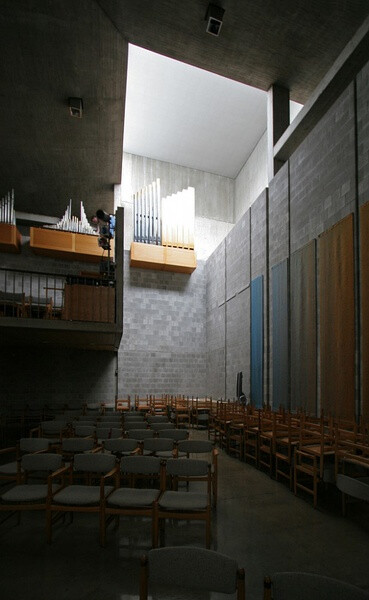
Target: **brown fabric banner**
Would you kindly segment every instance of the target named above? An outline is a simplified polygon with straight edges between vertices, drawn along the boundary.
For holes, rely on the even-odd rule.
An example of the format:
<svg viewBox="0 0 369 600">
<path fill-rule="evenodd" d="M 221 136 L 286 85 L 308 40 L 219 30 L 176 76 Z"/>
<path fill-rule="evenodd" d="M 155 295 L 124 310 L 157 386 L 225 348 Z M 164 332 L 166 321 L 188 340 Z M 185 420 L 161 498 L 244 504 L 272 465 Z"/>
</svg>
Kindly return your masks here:
<svg viewBox="0 0 369 600">
<path fill-rule="evenodd" d="M 317 305 L 316 282 L 316 242 L 314 240 L 290 256 L 290 310 L 291 320 L 290 324 L 291 330 L 291 410 L 305 409 L 310 414 L 316 414 L 317 389 Z"/>
<path fill-rule="evenodd" d="M 361 356 L 362 390 L 361 413 L 364 419 L 369 420 L 369 202 L 360 207 L 360 275 L 361 297 Z"/>
<path fill-rule="evenodd" d="M 320 369 L 321 407 L 325 413 L 344 418 L 354 418 L 355 414 L 355 325 L 354 302 L 354 256 L 353 215 L 351 214 L 319 237 L 319 295 Z"/>
</svg>

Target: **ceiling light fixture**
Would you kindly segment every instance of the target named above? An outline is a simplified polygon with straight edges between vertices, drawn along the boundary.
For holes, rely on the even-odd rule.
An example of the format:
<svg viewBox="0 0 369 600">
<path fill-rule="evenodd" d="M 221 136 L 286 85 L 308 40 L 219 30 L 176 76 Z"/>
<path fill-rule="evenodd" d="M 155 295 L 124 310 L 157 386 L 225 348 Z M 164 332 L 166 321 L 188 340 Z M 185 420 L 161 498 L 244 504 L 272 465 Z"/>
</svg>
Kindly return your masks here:
<svg viewBox="0 0 369 600">
<path fill-rule="evenodd" d="M 206 31 L 208 33 L 215 36 L 219 36 L 220 31 L 223 21 L 223 17 L 225 10 L 221 7 L 213 4 L 209 4 L 207 10 L 205 17 L 205 21 L 207 22 Z"/>
<path fill-rule="evenodd" d="M 70 114 L 72 117 L 82 118 L 83 108 L 83 102 L 82 98 L 70 97 L 69 96 L 68 101 L 68 102 Z"/>
</svg>

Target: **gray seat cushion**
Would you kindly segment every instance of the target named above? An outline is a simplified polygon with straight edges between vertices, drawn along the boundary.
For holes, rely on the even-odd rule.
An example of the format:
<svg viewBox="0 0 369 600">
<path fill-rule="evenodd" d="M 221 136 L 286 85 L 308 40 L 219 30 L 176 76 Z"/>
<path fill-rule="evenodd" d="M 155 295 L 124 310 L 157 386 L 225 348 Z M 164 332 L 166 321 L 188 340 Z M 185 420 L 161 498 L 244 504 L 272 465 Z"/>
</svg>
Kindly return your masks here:
<svg viewBox="0 0 369 600">
<path fill-rule="evenodd" d="M 367 600 L 369 596 L 367 592 L 348 583 L 317 574 L 298 572 L 287 572 L 285 573 L 276 573 L 271 576 L 273 592 L 273 598 L 276 600 L 294 600 L 297 598 L 300 600 Z"/>
<path fill-rule="evenodd" d="M 31 502 L 42 501 L 46 501 L 48 490 L 47 484 L 24 484 L 16 486 L 4 493 L 1 497 L 2 502 L 7 503 Z M 55 483 L 53 486 L 53 492 L 56 492 L 59 486 Z"/>
<path fill-rule="evenodd" d="M 115 507 L 148 507 L 159 497 L 160 491 L 153 489 L 127 488 L 120 488 L 111 494 L 108 499 L 108 504 Z"/>
<path fill-rule="evenodd" d="M 348 495 L 364 501 L 369 501 L 369 477 L 361 477 L 355 478 L 342 474 L 338 474 L 336 483 L 338 488 L 344 493 Z"/>
<path fill-rule="evenodd" d="M 1 465 L 0 466 L 0 474 L 7 475 L 16 475 L 17 473 L 17 462 L 15 461 L 13 462 L 8 463 Z"/>
<path fill-rule="evenodd" d="M 165 510 L 171 510 L 175 511 L 178 510 L 193 510 L 193 511 L 206 509 L 208 505 L 208 494 L 192 492 L 187 492 L 165 491 L 159 501 L 159 507 Z"/>
<path fill-rule="evenodd" d="M 100 486 L 75 485 L 71 485 L 66 487 L 54 496 L 54 503 L 72 506 L 98 505 L 100 502 Z M 105 486 L 104 490 L 105 492 L 105 497 L 115 488 L 112 486 Z"/>
</svg>

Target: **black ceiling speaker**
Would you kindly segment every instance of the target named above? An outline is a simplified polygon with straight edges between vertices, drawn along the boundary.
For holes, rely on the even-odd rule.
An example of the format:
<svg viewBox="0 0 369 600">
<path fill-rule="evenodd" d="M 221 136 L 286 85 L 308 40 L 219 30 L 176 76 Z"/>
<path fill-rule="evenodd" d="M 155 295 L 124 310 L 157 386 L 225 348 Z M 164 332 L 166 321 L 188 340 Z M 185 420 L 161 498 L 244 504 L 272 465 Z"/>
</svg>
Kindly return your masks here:
<svg viewBox="0 0 369 600">
<path fill-rule="evenodd" d="M 207 33 L 215 36 L 219 36 L 220 31 L 223 21 L 224 9 L 221 7 L 213 4 L 209 4 L 205 17 L 207 24 L 206 29 Z"/>
<path fill-rule="evenodd" d="M 83 108 L 83 103 L 82 98 L 70 97 L 69 96 L 68 101 L 68 102 L 70 114 L 72 117 L 82 118 Z"/>
</svg>

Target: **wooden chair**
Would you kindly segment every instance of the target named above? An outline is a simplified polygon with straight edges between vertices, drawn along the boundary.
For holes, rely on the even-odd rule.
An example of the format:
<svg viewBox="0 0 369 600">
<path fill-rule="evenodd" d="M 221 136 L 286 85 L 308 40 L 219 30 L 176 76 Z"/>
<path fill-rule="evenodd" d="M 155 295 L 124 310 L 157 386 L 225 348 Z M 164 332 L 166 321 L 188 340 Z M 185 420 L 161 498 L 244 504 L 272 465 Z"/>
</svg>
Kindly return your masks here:
<svg viewBox="0 0 369 600">
<path fill-rule="evenodd" d="M 326 460 L 330 458 L 334 459 L 335 452 L 334 443 L 334 436 L 331 430 L 326 430 L 324 420 L 320 419 L 318 423 L 305 423 L 301 426 L 298 447 L 295 451 L 294 476 L 294 493 L 297 494 L 297 490 L 301 489 L 313 496 L 314 509 L 317 507 L 318 487 L 318 483 L 324 480 Z M 312 484 L 311 488 L 308 484 L 309 480 Z"/>
<path fill-rule="evenodd" d="M 146 421 L 142 420 L 143 421 L 125 421 L 123 428 L 126 435 L 129 431 L 134 430 L 145 430 L 147 429 L 147 425 Z"/>
<path fill-rule="evenodd" d="M 145 413 L 150 411 L 151 406 L 150 402 L 150 398 L 148 396 L 144 397 L 140 397 L 136 395 L 135 398 L 135 411 Z"/>
<path fill-rule="evenodd" d="M 246 462 L 250 462 L 254 463 L 254 466 L 258 467 L 259 463 L 259 451 L 258 453 L 259 445 L 260 417 L 260 411 L 254 412 L 248 412 L 244 421 L 243 444 L 243 457 Z"/>
<path fill-rule="evenodd" d="M 262 466 L 267 468 L 270 476 L 273 474 L 273 441 L 275 437 L 275 432 L 277 417 L 277 413 L 264 410 L 260 417 L 259 433 L 258 438 L 258 447 L 259 467 Z"/>
<path fill-rule="evenodd" d="M 264 583 L 264 600 L 350 600 L 369 600 L 369 593 L 351 584 L 324 576 L 311 573 L 297 572 L 281 572 L 265 578 Z"/>
<path fill-rule="evenodd" d="M 46 510 L 48 505 L 51 489 L 55 492 L 59 489 L 58 486 L 48 487 L 47 479 L 50 474 L 60 469 L 62 462 L 62 456 L 52 453 L 36 453 L 24 455 L 21 459 L 21 463 L 22 477 L 21 482 L 10 489 L 0 496 L 0 511 L 4 511 L 17 514 L 19 524 L 22 511 L 35 510 Z"/>
<path fill-rule="evenodd" d="M 167 402 L 165 398 L 164 397 L 158 398 L 154 397 L 156 396 L 151 395 L 150 398 L 150 411 L 151 415 L 158 415 L 167 416 Z"/>
<path fill-rule="evenodd" d="M 154 503 L 158 498 L 160 494 L 160 458 L 152 456 L 144 456 L 138 455 L 136 456 L 123 457 L 120 462 L 120 480 L 128 479 L 128 487 L 119 486 L 119 475 L 116 481 L 116 489 L 102 502 L 101 525 L 101 537 L 100 542 L 102 546 L 105 546 L 106 536 L 106 528 L 115 516 L 118 525 L 120 515 L 147 517 L 151 518 L 152 522 L 152 545 L 155 546 L 156 538 L 155 532 L 154 509 Z M 151 482 L 156 480 L 157 484 L 157 489 L 151 487 L 139 488 L 135 486 L 137 479 Z"/>
<path fill-rule="evenodd" d="M 123 456 L 127 456 L 135 454 L 139 454 L 141 450 L 139 441 L 135 439 L 123 438 L 110 438 L 102 440 L 102 446 L 101 451 L 105 453 L 109 453 L 115 455 L 119 460 Z"/>
<path fill-rule="evenodd" d="M 148 554 L 141 557 L 140 588 L 139 600 L 148 600 L 148 586 L 158 584 L 177 590 L 177 588 L 187 588 L 209 592 L 217 592 L 223 594 L 236 594 L 237 600 L 245 600 L 245 576 L 244 569 L 240 569 L 236 561 L 228 556 L 210 550 L 194 547 L 169 547 L 150 550 Z"/>
<path fill-rule="evenodd" d="M 171 429 L 173 429 L 173 423 L 168 422 L 166 423 L 162 422 L 164 423 L 152 423 L 149 428 L 156 432 Z"/>
<path fill-rule="evenodd" d="M 58 451 L 62 456 L 64 463 L 68 463 L 72 461 L 76 453 L 92 452 L 100 450 L 96 446 L 94 437 L 71 437 L 69 438 L 63 438 L 62 440 L 60 449 Z"/>
<path fill-rule="evenodd" d="M 21 468 L 21 459 L 24 454 L 47 452 L 50 445 L 50 440 L 43 438 L 21 438 L 15 446 L 4 448 L 0 450 L 0 456 L 2 457 L 8 454 L 15 458 L 10 462 L 0 464 L 0 480 L 5 481 L 16 481 L 20 484 L 23 477 L 23 472 Z"/>
<path fill-rule="evenodd" d="M 210 420 L 210 415 L 212 407 L 212 398 L 195 398 L 192 402 L 192 416 L 191 418 L 193 426 L 197 428 L 197 429 L 202 428 L 208 429 L 209 424 Z"/>
<path fill-rule="evenodd" d="M 131 410 L 131 400 L 129 395 L 125 398 L 120 398 L 116 400 L 115 405 L 115 410 L 123 413 Z"/>
<path fill-rule="evenodd" d="M 157 547 L 159 540 L 159 530 L 163 535 L 165 531 L 165 519 L 186 520 L 200 520 L 205 521 L 205 528 L 206 532 L 205 539 L 207 548 L 210 548 L 211 524 L 211 475 L 210 466 L 207 461 L 202 460 L 190 459 L 181 460 L 177 459 L 169 459 L 162 465 L 161 486 L 163 492 L 155 504 L 155 542 L 154 546 Z M 206 490 L 204 493 L 188 491 L 178 491 L 178 484 L 180 481 L 188 482 L 195 481 L 197 482 L 202 481 L 206 483 Z M 167 477 L 170 482 L 171 486 L 177 489 L 167 489 Z"/>
<path fill-rule="evenodd" d="M 99 446 L 105 439 L 123 438 L 123 432 L 121 428 L 119 427 L 107 427 L 103 426 L 105 427 L 96 427 L 96 431 L 95 434 L 96 438 L 96 442 Z"/>
<path fill-rule="evenodd" d="M 29 316 L 33 318 L 40 318 L 49 319 L 53 318 L 53 301 L 52 297 L 41 297 L 29 296 L 29 305 L 27 310 L 29 311 Z"/>
<path fill-rule="evenodd" d="M 143 441 L 142 448 L 142 455 L 151 455 L 156 456 L 162 458 L 174 458 L 174 440 L 171 438 L 166 438 L 150 438 Z"/>
<path fill-rule="evenodd" d="M 275 477 L 277 481 L 281 477 L 285 479 L 289 482 L 290 489 L 292 490 L 293 486 L 293 468 L 294 452 L 299 442 L 299 428 L 289 413 L 286 418 L 286 422 L 276 423 L 273 442 L 273 451 L 275 462 Z"/>
<path fill-rule="evenodd" d="M 42 422 L 36 427 L 30 430 L 30 437 L 34 436 L 35 433 L 37 437 L 49 439 L 50 444 L 56 445 L 60 444 L 63 436 L 69 435 L 70 429 L 67 420 L 59 421 L 54 420 L 50 421 L 46 421 Z"/>
<path fill-rule="evenodd" d="M 173 399 L 171 406 L 172 416 L 172 420 L 177 428 L 182 426 L 189 427 L 191 423 L 191 410 L 188 398 L 177 397 Z"/>
<path fill-rule="evenodd" d="M 189 433 L 187 429 L 178 429 L 172 428 L 174 429 L 160 429 L 156 432 L 159 438 L 170 438 L 176 442 L 178 442 L 182 440 L 187 440 L 189 436 Z"/>
<path fill-rule="evenodd" d="M 25 297 L 25 293 L 8 292 L 0 291 L 0 316 L 18 317 L 24 317 L 28 316 L 28 314 Z"/>
<path fill-rule="evenodd" d="M 177 456 L 180 457 L 184 455 L 188 458 L 197 458 L 201 455 L 205 454 L 210 455 L 210 460 L 208 461 L 210 465 L 211 471 L 212 495 L 214 508 L 217 504 L 218 480 L 218 456 L 219 452 L 209 440 L 183 440 L 177 442 Z"/>
<path fill-rule="evenodd" d="M 147 418 L 147 422 L 150 427 L 152 424 L 163 423 L 169 423 L 169 420 L 167 416 L 165 415 L 148 415 Z"/>
<path fill-rule="evenodd" d="M 336 447 L 336 468 L 339 471 L 336 476 L 336 482 L 337 488 L 341 491 L 342 503 L 342 513 L 345 517 L 347 513 L 347 505 L 349 501 L 369 501 L 369 445 L 362 443 L 355 443 L 350 440 L 345 443 L 341 441 L 340 445 Z"/>
<path fill-rule="evenodd" d="M 65 512 L 69 512 L 72 520 L 74 512 L 97 513 L 101 518 L 102 505 L 106 498 L 114 489 L 114 485 L 106 485 L 107 481 L 117 473 L 116 459 L 114 455 L 98 453 L 76 454 L 73 461 L 70 465 L 60 469 L 49 476 L 48 481 L 49 500 L 46 512 L 47 542 L 52 543 L 52 526 Z M 53 482 L 61 477 L 68 477 L 68 484 L 57 490 L 53 491 Z M 102 534 L 102 524 L 100 519 L 100 542 Z M 81 479 L 84 483 L 75 483 Z"/>
</svg>

